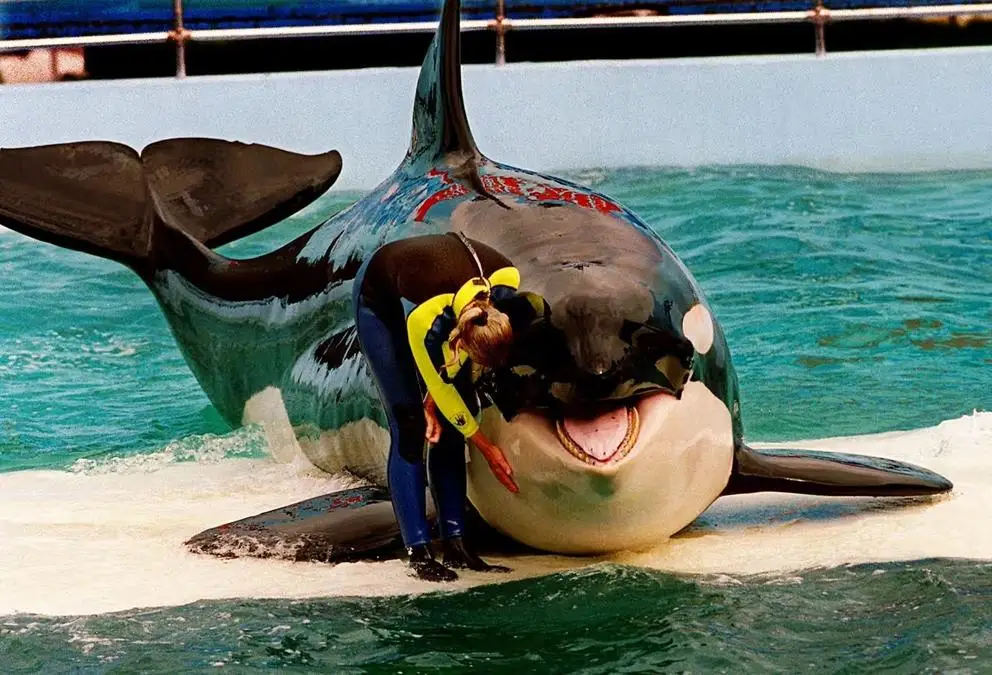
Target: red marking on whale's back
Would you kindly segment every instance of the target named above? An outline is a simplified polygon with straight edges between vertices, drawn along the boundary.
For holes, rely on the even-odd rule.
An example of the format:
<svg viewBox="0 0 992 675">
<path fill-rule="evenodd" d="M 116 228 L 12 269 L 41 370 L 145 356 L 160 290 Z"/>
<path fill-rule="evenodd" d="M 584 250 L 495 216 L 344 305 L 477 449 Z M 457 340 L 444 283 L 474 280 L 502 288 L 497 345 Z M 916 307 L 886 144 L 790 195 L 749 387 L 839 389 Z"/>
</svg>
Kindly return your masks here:
<svg viewBox="0 0 992 675">
<path fill-rule="evenodd" d="M 480 179 L 486 191 L 494 195 L 509 194 L 535 201 L 556 201 L 570 203 L 606 214 L 621 211 L 620 207 L 615 203 L 601 196 L 581 191 L 511 176 L 483 175 Z M 434 192 L 421 202 L 414 212 L 415 221 L 423 221 L 430 209 L 440 203 L 466 195 L 471 190 L 460 183 L 453 182 L 447 171 L 432 169 L 427 175 L 431 178 L 439 178 L 438 186 L 442 188 Z"/>
</svg>

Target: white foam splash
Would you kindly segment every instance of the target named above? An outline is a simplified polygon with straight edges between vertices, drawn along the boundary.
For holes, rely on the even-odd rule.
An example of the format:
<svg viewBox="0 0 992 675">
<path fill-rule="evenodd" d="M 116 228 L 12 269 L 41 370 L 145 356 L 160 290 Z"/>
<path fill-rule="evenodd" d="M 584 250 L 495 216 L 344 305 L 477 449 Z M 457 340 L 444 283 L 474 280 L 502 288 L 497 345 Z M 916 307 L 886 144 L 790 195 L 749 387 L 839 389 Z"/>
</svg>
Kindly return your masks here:
<svg viewBox="0 0 992 675">
<path fill-rule="evenodd" d="M 88 475 L 109 474 L 152 473 L 180 462 L 193 462 L 201 464 L 216 464 L 233 457 L 256 454 L 270 449 L 268 432 L 261 424 L 250 424 L 229 434 L 223 435 L 208 434 L 188 437 L 171 442 L 159 451 L 148 453 L 111 456 L 79 459 L 69 468 L 69 472 Z"/>
<path fill-rule="evenodd" d="M 474 585 L 586 566 L 599 561 L 553 556 L 518 557 L 507 561 L 516 571 L 507 577 L 464 572 L 457 583 L 440 587 L 409 578 L 401 561 L 329 565 L 253 559 L 224 560 L 188 553 L 182 542 L 205 528 L 352 485 L 346 478 L 330 477 L 300 463 L 232 457 L 229 450 L 215 450 L 227 437 L 218 438 L 200 456 L 164 451 L 157 458 L 64 471 L 28 471 L 0 474 L 0 613 L 87 614 L 139 607 L 177 605 L 212 598 L 261 597 L 299 598 L 344 595 L 376 595 L 462 589 Z M 739 496 L 721 499 L 687 530 L 653 552 L 615 556 L 616 560 L 678 572 L 723 574 L 784 573 L 809 567 L 932 557 L 992 558 L 992 528 L 987 527 L 992 505 L 992 413 L 977 413 L 924 430 L 787 444 L 791 446 L 844 450 L 907 460 L 941 472 L 956 483 L 951 496 L 911 505 L 901 501 L 770 495 Z"/>
</svg>

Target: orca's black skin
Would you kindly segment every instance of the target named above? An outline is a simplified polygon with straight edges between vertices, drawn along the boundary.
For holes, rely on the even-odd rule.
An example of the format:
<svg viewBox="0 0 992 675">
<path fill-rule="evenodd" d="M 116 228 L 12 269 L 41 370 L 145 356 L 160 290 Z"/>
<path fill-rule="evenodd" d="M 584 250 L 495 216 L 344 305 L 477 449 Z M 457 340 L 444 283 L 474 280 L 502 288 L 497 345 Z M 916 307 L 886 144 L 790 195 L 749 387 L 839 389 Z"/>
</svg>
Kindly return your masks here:
<svg viewBox="0 0 992 675">
<path fill-rule="evenodd" d="M 489 383 L 498 406 L 508 418 L 522 408 L 561 414 L 660 391 L 679 395 L 689 378 L 700 382 L 728 408 L 732 421 L 735 457 L 725 494 L 765 490 L 828 495 L 924 495 L 950 491 L 952 483 L 931 471 L 903 463 L 834 453 L 752 450 L 744 444 L 737 379 L 721 327 L 714 323 L 712 347 L 700 355 L 682 332 L 682 319 L 691 307 L 707 304 L 695 280 L 667 244 L 632 212 L 606 196 L 561 179 L 503 165 L 480 154 L 465 116 L 459 66 L 459 1 L 448 0 L 417 84 L 411 147 L 395 173 L 363 199 L 275 252 L 247 261 L 230 260 L 210 250 L 279 221 L 327 191 L 341 169 L 337 152 L 307 157 L 268 147 L 207 139 L 169 139 L 149 146 L 140 154 L 120 144 L 94 141 L 0 151 L 0 223 L 34 238 L 118 261 L 135 270 L 155 294 L 188 363 L 216 408 L 232 426 L 240 424 L 246 401 L 268 387 L 278 388 L 302 443 L 363 419 L 384 420 L 357 349 L 352 320 L 350 284 L 362 262 L 383 244 L 413 236 L 458 230 L 507 256 L 521 272 L 521 290 L 541 295 L 551 306 L 551 318 L 519 337 L 512 368 L 502 369 Z M 367 504 L 322 518 L 318 501 L 310 501 L 275 524 L 263 515 L 198 535 L 196 546 L 224 531 L 250 531 L 262 539 L 321 530 L 320 546 L 350 553 L 375 549 L 388 539 L 390 515 L 379 492 Z M 383 457 L 370 449 L 348 459 L 347 469 L 381 483 Z M 315 448 L 312 460 L 319 466 L 327 462 Z"/>
</svg>

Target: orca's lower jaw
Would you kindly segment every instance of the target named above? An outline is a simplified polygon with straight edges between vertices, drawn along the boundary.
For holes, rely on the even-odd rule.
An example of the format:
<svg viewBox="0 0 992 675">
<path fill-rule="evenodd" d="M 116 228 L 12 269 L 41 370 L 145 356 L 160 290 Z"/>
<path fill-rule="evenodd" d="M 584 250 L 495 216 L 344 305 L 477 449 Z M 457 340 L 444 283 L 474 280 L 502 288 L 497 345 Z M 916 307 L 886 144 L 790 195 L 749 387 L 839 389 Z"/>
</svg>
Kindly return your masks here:
<svg viewBox="0 0 992 675">
<path fill-rule="evenodd" d="M 546 411 L 524 411 L 507 421 L 494 409 L 487 410 L 482 421 L 483 432 L 506 454 L 520 491 L 513 495 L 496 481 L 482 456 L 473 448 L 468 467 L 470 501 L 491 525 L 525 544 L 548 551 L 584 554 L 641 549 L 658 545 L 694 520 L 721 494 L 729 479 L 733 458 L 732 420 L 726 406 L 700 382 L 690 382 L 679 398 L 667 393 L 656 393 L 634 400 L 606 402 L 580 417 L 574 410 L 563 416 Z"/>
</svg>

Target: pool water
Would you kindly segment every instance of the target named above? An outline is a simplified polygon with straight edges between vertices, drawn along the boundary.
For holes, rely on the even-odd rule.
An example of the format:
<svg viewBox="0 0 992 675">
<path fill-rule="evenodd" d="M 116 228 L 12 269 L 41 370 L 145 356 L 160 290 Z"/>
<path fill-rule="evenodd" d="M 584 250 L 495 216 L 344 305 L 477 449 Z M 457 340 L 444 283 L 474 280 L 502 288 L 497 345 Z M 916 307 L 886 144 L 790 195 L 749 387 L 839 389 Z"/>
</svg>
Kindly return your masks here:
<svg viewBox="0 0 992 675">
<path fill-rule="evenodd" d="M 104 614 L 99 602 L 59 607 L 55 587 L 0 584 L 0 671 L 11 672 L 178 672 L 233 666 L 240 672 L 329 668 L 336 672 L 506 671 L 527 668 L 546 672 L 793 671 L 980 672 L 992 662 L 992 572 L 981 554 L 952 560 L 941 546 L 939 532 L 914 531 L 913 536 L 933 539 L 929 559 L 800 569 L 778 575 L 669 573 L 612 563 L 452 592 L 379 596 L 374 574 L 352 575 L 347 599 L 330 590 L 321 597 L 261 599 L 266 594 Z M 873 434 L 954 424 L 960 466 L 988 475 L 992 460 L 992 342 L 992 172 L 956 172 L 886 175 L 833 174 L 792 167 L 590 170 L 567 175 L 629 205 L 667 240 L 695 275 L 726 331 L 741 384 L 744 425 L 749 441 L 779 441 Z M 267 440 L 256 428 L 230 430 L 213 409 L 186 367 L 150 294 L 133 274 L 118 265 L 0 230 L 0 474 L 24 489 L 0 500 L 0 539 L 34 528 L 45 536 L 17 550 L 45 559 L 43 546 L 69 536 L 67 514 L 86 520 L 74 495 L 98 486 L 110 505 L 115 490 L 149 489 L 180 464 L 203 474 L 268 458 Z M 247 257 L 273 249 L 349 203 L 358 195 L 333 193 L 277 227 L 222 249 L 228 256 Z M 8 568 L 24 571 L 25 559 L 6 559 L 0 550 L 0 582 Z M 196 490 L 234 491 L 234 487 L 211 483 Z M 306 489 L 328 492 L 308 473 Z M 974 551 L 992 549 L 988 532 Z M 289 496 L 302 483 L 280 484 Z M 180 477 L 169 495 L 190 485 Z"/>
</svg>

